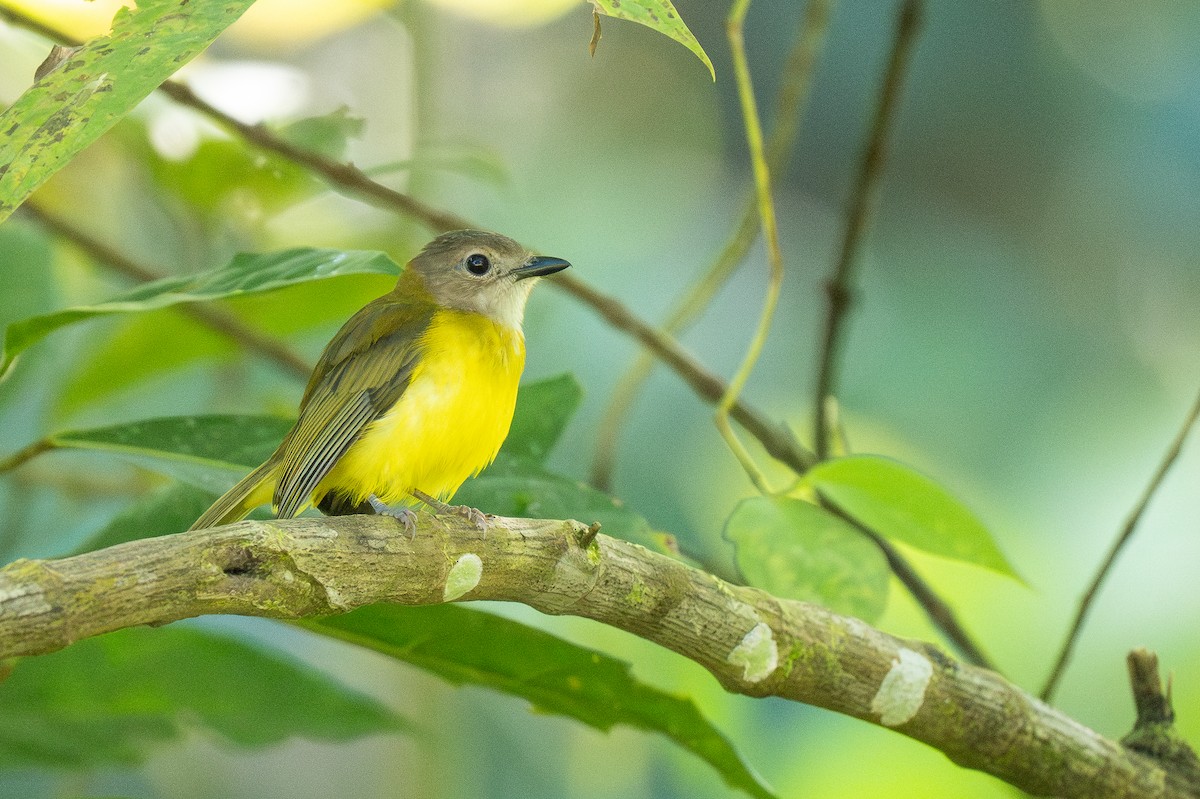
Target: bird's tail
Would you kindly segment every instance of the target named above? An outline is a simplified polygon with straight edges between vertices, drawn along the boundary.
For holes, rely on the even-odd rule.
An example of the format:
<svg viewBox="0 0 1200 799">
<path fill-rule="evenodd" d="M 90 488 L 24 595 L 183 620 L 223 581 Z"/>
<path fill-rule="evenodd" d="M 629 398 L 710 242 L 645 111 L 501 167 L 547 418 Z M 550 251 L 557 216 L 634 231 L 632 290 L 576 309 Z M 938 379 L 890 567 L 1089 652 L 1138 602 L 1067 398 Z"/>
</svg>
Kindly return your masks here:
<svg viewBox="0 0 1200 799">
<path fill-rule="evenodd" d="M 190 530 L 194 530 L 212 527 L 234 522 L 243 518 L 252 510 L 271 501 L 271 495 L 274 487 L 277 464 L 273 458 L 253 470 L 222 496 L 191 525 Z"/>
</svg>

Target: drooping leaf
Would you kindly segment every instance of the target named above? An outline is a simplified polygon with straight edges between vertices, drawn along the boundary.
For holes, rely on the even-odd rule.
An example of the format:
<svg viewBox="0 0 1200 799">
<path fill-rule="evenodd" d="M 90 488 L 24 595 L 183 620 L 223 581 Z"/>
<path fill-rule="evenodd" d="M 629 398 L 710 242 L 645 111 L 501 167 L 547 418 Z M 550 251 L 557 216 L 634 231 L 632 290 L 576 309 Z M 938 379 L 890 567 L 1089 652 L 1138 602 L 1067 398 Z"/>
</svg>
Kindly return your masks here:
<svg viewBox="0 0 1200 799">
<path fill-rule="evenodd" d="M 105 315 L 138 313 L 185 303 L 219 299 L 266 291 L 308 281 L 360 273 L 399 274 L 400 268 L 388 256 L 380 252 L 300 248 L 269 253 L 238 255 L 225 267 L 185 276 L 175 276 L 143 284 L 101 303 L 71 308 L 29 318 L 10 324 L 5 333 L 3 359 L 0 363 L 0 378 L 7 372 L 16 356 L 40 339 L 61 327 Z"/>
<path fill-rule="evenodd" d="M 0 767 L 52 766 L 70 768 L 140 763 L 156 744 L 176 738 L 189 726 L 203 726 L 242 746 L 264 746 L 295 736 L 338 742 L 369 734 L 404 731 L 409 725 L 388 708 L 297 662 L 215 634 L 178 626 L 155 630 L 132 628 L 79 642 L 58 653 L 20 660 L 0 688 Z"/>
<path fill-rule="evenodd" d="M 750 584 L 768 591 L 777 596 L 819 603 L 836 611 L 871 622 L 879 618 L 886 606 L 890 573 L 885 557 L 873 543 L 854 528 L 813 504 L 798 499 L 755 497 L 740 502 L 726 522 L 725 537 L 735 545 L 737 565 Z"/>
<path fill-rule="evenodd" d="M 692 701 L 667 694 L 636 680 L 625 663 L 513 621 L 471 609 L 449 605 L 413 607 L 379 605 L 362 608 L 345 615 L 299 622 L 305 628 L 366 647 L 437 674 L 451 683 L 484 686 L 528 700 L 540 711 L 566 716 L 605 731 L 620 723 L 661 734 L 715 767 L 729 785 L 757 797 L 772 797 L 772 791 L 750 770 L 724 736 L 698 710 Z"/>
<path fill-rule="evenodd" d="M 628 20 L 644 25 L 681 43 L 697 56 L 708 69 L 715 81 L 715 70 L 711 61 L 702 47 L 679 15 L 670 0 L 591 0 L 597 12 L 614 18 Z"/>
<path fill-rule="evenodd" d="M 876 456 L 858 455 L 829 460 L 814 467 L 806 475 L 807 482 L 837 506 L 881 535 L 933 554 L 982 566 L 1015 578 L 1021 579 L 999 550 L 987 528 L 973 513 L 947 491 L 929 478 L 894 460 Z"/>
<path fill-rule="evenodd" d="M 4 219 L 41 184 L 131 110 L 155 88 L 203 50 L 250 6 L 254 0 L 225 0 L 179 4 L 178 0 L 141 0 L 135 9 L 123 7 L 116 12 L 111 33 L 82 45 L 41 78 L 0 115 L 0 129 L 6 132 L 0 140 L 0 222 Z"/>
</svg>

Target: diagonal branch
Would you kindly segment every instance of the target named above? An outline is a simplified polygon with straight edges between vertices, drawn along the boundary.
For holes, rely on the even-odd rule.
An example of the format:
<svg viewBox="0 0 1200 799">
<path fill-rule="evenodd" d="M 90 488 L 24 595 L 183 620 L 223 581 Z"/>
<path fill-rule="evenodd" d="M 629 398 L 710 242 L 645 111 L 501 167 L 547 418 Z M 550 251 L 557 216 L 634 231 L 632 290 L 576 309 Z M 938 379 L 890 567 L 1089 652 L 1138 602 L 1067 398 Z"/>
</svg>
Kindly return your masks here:
<svg viewBox="0 0 1200 799">
<path fill-rule="evenodd" d="M 342 612 L 376 601 L 427 604 L 464 599 L 517 600 L 548 614 L 588 617 L 653 641 L 703 665 L 727 690 L 756 697 L 777 696 L 818 706 L 891 728 L 940 750 L 960 765 L 983 770 L 1033 794 L 1091 798 L 1200 797 L 1200 786 L 1154 760 L 1125 749 L 1023 692 L 993 672 L 957 663 L 930 644 L 895 638 L 866 624 L 810 604 L 779 599 L 760 590 L 730 585 L 707 573 L 570 521 L 496 518 L 485 533 L 467 519 L 422 515 L 413 538 L 390 517 L 355 516 L 238 523 L 217 528 L 131 542 L 58 561 L 20 560 L 0 569 L 0 659 L 52 651 L 85 637 L 133 625 L 166 623 L 203 614 L 238 614 L 290 619 Z"/>
<path fill-rule="evenodd" d="M 1081 599 L 1072 625 L 1065 639 L 1055 664 L 1040 694 L 1043 700 L 1050 701 L 1064 673 L 1083 625 L 1093 602 L 1123 549 L 1132 537 L 1151 500 L 1180 453 L 1189 433 L 1200 417 L 1200 396 L 1199 394 L 1179 430 L 1155 472 L 1113 543 L 1106 557 Z"/>
</svg>

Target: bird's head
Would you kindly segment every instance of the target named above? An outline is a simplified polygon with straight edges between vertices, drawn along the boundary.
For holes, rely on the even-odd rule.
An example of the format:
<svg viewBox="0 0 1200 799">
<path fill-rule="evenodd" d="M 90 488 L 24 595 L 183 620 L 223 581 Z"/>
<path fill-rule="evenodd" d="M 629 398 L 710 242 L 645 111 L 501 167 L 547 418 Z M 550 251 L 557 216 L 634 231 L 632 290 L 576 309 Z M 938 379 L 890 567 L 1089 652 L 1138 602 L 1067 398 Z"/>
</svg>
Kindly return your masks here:
<svg viewBox="0 0 1200 799">
<path fill-rule="evenodd" d="M 535 255 L 512 239 L 495 233 L 476 230 L 457 230 L 440 235 L 428 244 L 409 264 L 409 268 L 416 273 L 439 306 L 480 313 L 499 323 L 520 329 L 526 300 L 537 278 L 563 270 L 571 264 L 559 258 Z"/>
</svg>

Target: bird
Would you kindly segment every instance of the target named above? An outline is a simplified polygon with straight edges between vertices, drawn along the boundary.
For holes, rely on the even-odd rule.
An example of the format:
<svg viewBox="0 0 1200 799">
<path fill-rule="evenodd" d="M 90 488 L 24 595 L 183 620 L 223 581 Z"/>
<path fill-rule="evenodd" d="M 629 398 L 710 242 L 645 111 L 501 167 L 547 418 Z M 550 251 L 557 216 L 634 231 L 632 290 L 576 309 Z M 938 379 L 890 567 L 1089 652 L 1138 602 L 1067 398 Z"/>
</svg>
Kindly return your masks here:
<svg viewBox="0 0 1200 799">
<path fill-rule="evenodd" d="M 507 236 L 480 230 L 454 230 L 435 237 L 408 263 L 391 292 L 369 303 L 345 323 L 322 352 L 300 402 L 297 420 L 273 454 L 212 504 L 189 529 L 195 530 L 231 523 L 269 502 L 277 518 L 290 519 L 313 505 L 325 514 L 386 513 L 399 517 L 413 531 L 412 504 L 422 499 L 440 511 L 463 483 L 494 461 L 511 425 L 526 352 L 522 324 L 527 298 L 538 279 L 570 267 L 564 259 L 536 255 Z M 464 510 L 482 526 L 483 515 L 473 509 Z"/>
</svg>

